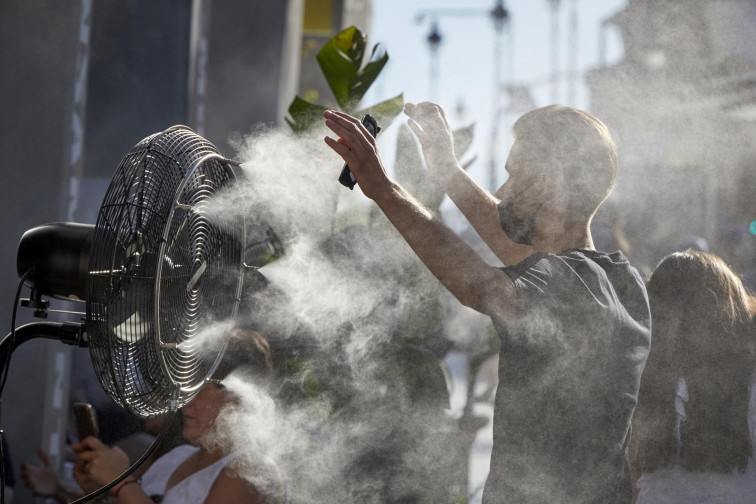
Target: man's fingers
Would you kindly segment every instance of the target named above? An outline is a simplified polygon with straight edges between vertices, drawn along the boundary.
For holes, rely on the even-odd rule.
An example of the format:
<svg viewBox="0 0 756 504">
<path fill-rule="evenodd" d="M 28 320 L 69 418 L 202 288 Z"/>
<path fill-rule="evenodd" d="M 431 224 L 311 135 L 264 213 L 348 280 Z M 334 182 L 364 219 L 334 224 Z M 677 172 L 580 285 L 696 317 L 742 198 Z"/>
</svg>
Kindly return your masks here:
<svg viewBox="0 0 756 504">
<path fill-rule="evenodd" d="M 439 105 L 435 103 L 431 102 L 422 102 L 418 107 L 419 111 L 424 114 L 428 117 L 436 117 L 445 120 L 445 114 L 443 108 Z"/>
<path fill-rule="evenodd" d="M 327 145 L 337 153 L 345 162 L 351 166 L 358 166 L 358 160 L 354 153 L 346 144 L 341 141 L 341 139 L 337 140 L 329 137 L 325 137 L 324 139 Z"/>
<path fill-rule="evenodd" d="M 326 126 L 342 138 L 346 137 L 356 140 L 358 131 L 355 128 L 354 124 L 344 119 L 340 119 L 334 116 L 330 116 L 326 121 Z"/>
<path fill-rule="evenodd" d="M 416 121 L 421 121 L 427 119 L 428 113 L 423 104 L 417 104 L 407 103 L 404 108 L 404 112 L 407 116 Z"/>
<path fill-rule="evenodd" d="M 324 139 L 326 143 L 330 147 L 346 161 L 348 162 L 346 158 L 348 157 L 351 158 L 351 154 L 352 152 L 349 147 L 340 141 L 342 139 L 336 140 L 330 137 L 326 136 Z"/>
<path fill-rule="evenodd" d="M 358 119 L 342 112 L 332 110 L 328 110 L 323 114 L 326 119 L 331 122 L 340 126 L 346 130 L 353 131 L 368 132 Z"/>
<path fill-rule="evenodd" d="M 421 125 L 411 118 L 409 118 L 407 122 L 408 125 L 413 132 L 418 138 L 422 138 L 425 133 Z"/>
<path fill-rule="evenodd" d="M 406 115 L 416 120 L 422 121 L 432 119 L 437 119 L 445 121 L 445 115 L 442 107 L 432 102 L 423 102 L 418 104 L 406 103 L 404 109 Z"/>
<path fill-rule="evenodd" d="M 325 119 L 331 118 L 335 120 L 341 119 L 351 123 L 358 124 L 361 122 L 357 118 L 342 112 L 335 110 L 327 110 L 324 114 Z"/>
<path fill-rule="evenodd" d="M 348 150 L 353 150 L 362 149 L 362 146 L 354 132 L 345 129 L 339 125 L 329 120 L 325 124 L 339 137 L 336 142 L 341 146 L 345 147 Z"/>
<path fill-rule="evenodd" d="M 356 124 L 349 121 L 336 119 L 331 116 L 326 121 L 326 126 L 339 136 L 345 145 L 352 150 L 362 151 L 375 149 L 375 141 L 367 130 L 360 124 Z"/>
</svg>

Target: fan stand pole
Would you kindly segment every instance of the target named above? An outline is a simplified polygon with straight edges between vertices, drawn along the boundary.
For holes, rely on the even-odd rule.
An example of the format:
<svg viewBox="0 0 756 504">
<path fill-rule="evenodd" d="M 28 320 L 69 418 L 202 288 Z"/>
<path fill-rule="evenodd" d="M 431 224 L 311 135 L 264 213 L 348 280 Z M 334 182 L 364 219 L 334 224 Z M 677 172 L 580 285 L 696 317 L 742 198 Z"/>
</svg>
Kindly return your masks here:
<svg viewBox="0 0 756 504">
<path fill-rule="evenodd" d="M 61 341 L 67 344 L 83 347 L 89 346 L 86 338 L 84 324 L 68 322 L 59 323 L 55 322 L 32 322 L 16 328 L 15 333 L 15 338 L 11 338 L 10 334 L 5 337 L 0 343 L 0 373 L 4 372 L 4 366 L 9 352 L 13 352 L 19 346 L 23 343 L 32 339 L 39 338 L 51 339 Z"/>
<path fill-rule="evenodd" d="M 52 322 L 31 322 L 15 329 L 15 334 L 11 333 L 0 341 L 0 377 L 5 371 L 5 363 L 9 364 L 8 357 L 20 344 L 35 338 L 42 338 L 58 340 L 70 345 L 85 346 L 89 345 L 85 335 L 84 324 L 67 322 L 60 323 Z M 0 504 L 4 504 L 4 487 L 5 481 L 4 474 L 0 473 L 0 485 L 4 486 L 0 490 Z M 0 444 L 2 441 L 3 432 L 0 428 Z M 2 456 L 2 448 L 0 448 L 0 456 Z"/>
</svg>

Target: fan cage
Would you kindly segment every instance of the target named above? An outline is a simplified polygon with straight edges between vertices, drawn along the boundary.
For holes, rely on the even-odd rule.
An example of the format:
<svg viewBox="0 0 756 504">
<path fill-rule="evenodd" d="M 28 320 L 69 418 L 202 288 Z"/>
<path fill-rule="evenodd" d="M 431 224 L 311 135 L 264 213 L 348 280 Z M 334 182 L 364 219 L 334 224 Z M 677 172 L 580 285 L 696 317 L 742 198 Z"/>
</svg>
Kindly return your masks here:
<svg viewBox="0 0 756 504">
<path fill-rule="evenodd" d="M 87 287 L 87 330 L 94 369 L 103 388 L 112 399 L 138 417 L 149 418 L 190 401 L 216 367 L 225 349 L 226 334 L 236 315 L 241 295 L 243 276 L 244 218 L 237 212 L 224 212 L 216 197 L 230 189 L 236 179 L 230 164 L 211 143 L 184 126 L 177 126 L 143 139 L 122 160 L 105 195 L 94 232 Z"/>
</svg>

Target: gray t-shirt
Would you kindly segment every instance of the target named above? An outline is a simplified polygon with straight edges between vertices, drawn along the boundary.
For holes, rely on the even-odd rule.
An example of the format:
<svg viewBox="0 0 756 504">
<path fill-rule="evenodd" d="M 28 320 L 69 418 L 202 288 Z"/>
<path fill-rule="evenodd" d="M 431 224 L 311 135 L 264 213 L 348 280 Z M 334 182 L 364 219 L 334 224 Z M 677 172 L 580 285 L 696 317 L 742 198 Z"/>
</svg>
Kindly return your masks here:
<svg viewBox="0 0 756 504">
<path fill-rule="evenodd" d="M 650 314 L 647 295 L 642 279 L 621 252 L 610 254 L 587 250 L 569 250 L 559 254 L 536 253 L 516 265 L 504 268 L 514 283 L 517 292 L 515 316 L 493 321 L 501 340 L 499 380 L 495 403 L 492 460 L 483 498 L 483 503 L 630 503 L 631 492 L 627 455 L 631 418 L 637 400 L 640 378 L 650 347 Z"/>
</svg>

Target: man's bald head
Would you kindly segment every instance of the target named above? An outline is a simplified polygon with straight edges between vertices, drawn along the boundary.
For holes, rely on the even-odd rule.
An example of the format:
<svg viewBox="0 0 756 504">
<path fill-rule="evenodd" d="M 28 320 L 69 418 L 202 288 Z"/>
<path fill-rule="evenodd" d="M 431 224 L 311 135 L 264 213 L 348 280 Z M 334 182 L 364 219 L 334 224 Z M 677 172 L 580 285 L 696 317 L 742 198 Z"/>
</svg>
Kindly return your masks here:
<svg viewBox="0 0 756 504">
<path fill-rule="evenodd" d="M 607 128 L 601 121 L 587 112 L 559 105 L 552 105 L 534 110 L 520 117 L 515 124 L 513 130 L 515 140 L 526 153 L 531 166 L 553 178 L 557 185 L 558 190 L 568 197 L 570 207 L 591 216 L 613 190 L 617 171 L 616 148 Z"/>
</svg>

